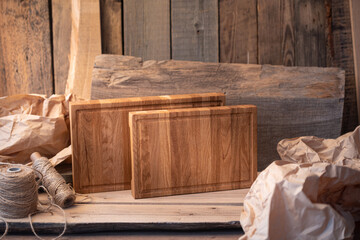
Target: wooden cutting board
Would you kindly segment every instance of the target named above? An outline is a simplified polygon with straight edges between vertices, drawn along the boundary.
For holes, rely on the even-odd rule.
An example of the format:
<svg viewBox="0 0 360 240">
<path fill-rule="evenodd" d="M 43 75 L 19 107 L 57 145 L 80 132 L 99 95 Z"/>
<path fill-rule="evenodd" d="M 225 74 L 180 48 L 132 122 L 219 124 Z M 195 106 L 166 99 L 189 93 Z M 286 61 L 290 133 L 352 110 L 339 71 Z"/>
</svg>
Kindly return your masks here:
<svg viewBox="0 0 360 240">
<path fill-rule="evenodd" d="M 186 108 L 216 106 L 221 106 L 225 104 L 225 96 L 221 93 L 206 93 L 204 94 L 195 94 L 149 97 L 130 98 L 106 100 L 95 100 L 71 103 L 70 109 L 71 136 L 73 156 L 73 183 L 75 191 L 81 193 L 85 193 L 122 190 L 130 189 L 131 175 L 131 165 L 130 142 L 128 116 L 128 112 L 133 111 L 163 109 Z"/>
<path fill-rule="evenodd" d="M 252 105 L 245 105 L 241 106 L 229 106 L 206 108 L 183 109 L 151 111 L 130 112 L 129 117 L 131 140 L 132 168 L 132 193 L 135 198 L 141 198 L 179 194 L 203 192 L 234 189 L 250 187 L 257 174 L 257 114 L 256 107 Z"/>
</svg>

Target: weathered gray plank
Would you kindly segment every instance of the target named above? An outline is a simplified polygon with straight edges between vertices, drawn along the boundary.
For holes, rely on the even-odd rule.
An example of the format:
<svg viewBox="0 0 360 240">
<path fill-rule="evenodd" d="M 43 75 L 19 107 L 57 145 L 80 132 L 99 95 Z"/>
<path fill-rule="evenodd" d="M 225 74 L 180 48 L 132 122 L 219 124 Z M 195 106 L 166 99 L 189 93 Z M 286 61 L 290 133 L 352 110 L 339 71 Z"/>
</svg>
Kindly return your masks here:
<svg viewBox="0 0 360 240">
<path fill-rule="evenodd" d="M 213 62 L 218 62 L 218 0 L 171 0 L 171 25 L 172 37 L 171 35 L 172 43 L 172 59 L 183 60 Z"/>
<path fill-rule="evenodd" d="M 295 66 L 315 66 L 326 67 L 326 35 L 325 31 L 326 21 L 326 11 L 324 3 L 324 0 L 295 0 L 295 31 L 296 41 L 295 47 L 296 51 L 295 60 Z"/>
<path fill-rule="evenodd" d="M 219 0 L 219 22 L 220 38 L 219 42 L 220 62 L 237 63 L 258 63 L 257 40 L 257 6 L 256 1 L 250 0 Z"/>
<path fill-rule="evenodd" d="M 170 4 L 169 0 L 124 0 L 123 2 L 124 12 L 124 51 L 125 55 L 141 57 L 146 60 L 150 59 L 161 60 L 165 60 L 170 59 Z"/>
<path fill-rule="evenodd" d="M 340 136 L 344 91 L 344 71 L 336 68 L 298 67 L 292 67 L 244 64 L 210 63 L 178 61 L 148 61 L 142 62 L 140 58 L 109 55 L 96 56 L 93 74 L 92 99 L 149 96 L 172 94 L 180 94 L 214 92 L 222 92 L 226 94 L 226 101 L 227 105 L 248 104 L 255 104 L 258 108 L 258 169 L 262 170 L 271 162 L 279 158 L 276 151 L 276 145 L 281 139 L 306 135 L 313 135 L 326 138 L 334 138 Z"/>
</svg>

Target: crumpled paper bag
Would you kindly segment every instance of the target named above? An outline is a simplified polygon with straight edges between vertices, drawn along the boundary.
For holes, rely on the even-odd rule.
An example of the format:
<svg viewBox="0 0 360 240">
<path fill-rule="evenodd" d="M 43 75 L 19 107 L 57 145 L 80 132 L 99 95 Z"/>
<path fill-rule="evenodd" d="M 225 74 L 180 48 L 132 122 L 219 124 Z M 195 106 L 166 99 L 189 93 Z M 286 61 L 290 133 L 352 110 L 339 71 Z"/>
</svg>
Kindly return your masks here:
<svg viewBox="0 0 360 240">
<path fill-rule="evenodd" d="M 354 221 L 360 221 L 360 167 L 359 150 L 360 142 L 359 127 L 353 132 L 346 134 L 336 139 L 324 139 L 313 137 L 305 137 L 282 140 L 278 145 L 278 151 L 282 160 L 274 162 L 259 175 L 244 200 L 244 207 L 239 220 L 246 234 L 239 239 L 350 239 L 354 230 Z"/>
<path fill-rule="evenodd" d="M 35 151 L 39 152 L 44 156 L 51 158 L 59 152 L 70 145 L 69 127 L 68 124 L 69 102 L 75 99 L 72 95 L 53 95 L 47 98 L 43 95 L 31 94 L 33 95 L 17 95 L 0 98 L 0 162 L 7 162 L 24 164 L 30 162 L 29 156 Z"/>
</svg>

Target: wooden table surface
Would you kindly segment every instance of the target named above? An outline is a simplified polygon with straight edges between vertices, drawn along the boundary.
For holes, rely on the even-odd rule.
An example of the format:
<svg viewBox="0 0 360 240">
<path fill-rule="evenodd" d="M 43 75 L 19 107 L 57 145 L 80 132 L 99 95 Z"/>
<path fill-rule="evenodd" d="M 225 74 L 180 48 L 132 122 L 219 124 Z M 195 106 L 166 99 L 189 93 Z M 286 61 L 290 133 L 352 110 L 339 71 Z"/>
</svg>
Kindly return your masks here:
<svg viewBox="0 0 360 240">
<path fill-rule="evenodd" d="M 190 231 L 237 230 L 241 231 L 239 220 L 244 198 L 249 189 L 241 189 L 239 190 L 223 191 L 162 197 L 142 199 L 135 200 L 131 195 L 130 190 L 111 192 L 88 194 L 89 198 L 85 198 L 85 196 L 78 196 L 75 205 L 65 210 L 67 218 L 67 234 L 84 233 L 88 234 L 98 232 L 135 231 L 181 231 L 186 232 Z M 60 212 L 54 214 L 44 213 L 38 214 L 33 217 L 34 226 L 37 231 L 42 234 L 60 233 L 63 228 L 63 218 Z M 29 222 L 27 218 L 9 220 L 9 234 L 11 235 L 15 233 L 20 234 L 31 233 Z M 3 231 L 4 224 L 0 223 L 0 230 Z M 41 198 L 45 198 L 45 195 L 41 194 Z"/>
</svg>

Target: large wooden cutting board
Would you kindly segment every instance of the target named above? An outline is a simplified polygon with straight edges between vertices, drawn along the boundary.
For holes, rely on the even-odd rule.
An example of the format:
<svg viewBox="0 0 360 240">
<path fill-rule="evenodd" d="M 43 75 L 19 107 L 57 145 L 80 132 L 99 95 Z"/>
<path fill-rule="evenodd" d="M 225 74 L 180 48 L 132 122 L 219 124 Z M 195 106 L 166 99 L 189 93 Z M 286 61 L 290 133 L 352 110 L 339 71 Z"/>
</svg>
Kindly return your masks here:
<svg viewBox="0 0 360 240">
<path fill-rule="evenodd" d="M 233 189 L 250 187 L 257 174 L 257 118 L 256 107 L 252 105 L 229 106 L 206 108 L 130 112 L 129 117 L 132 157 L 132 193 L 135 198 L 140 198 L 212 191 Z"/>
<path fill-rule="evenodd" d="M 150 97 L 130 98 L 106 100 L 96 100 L 70 103 L 70 110 L 71 136 L 73 155 L 73 181 L 75 192 L 84 193 L 110 191 L 130 189 L 131 175 L 131 162 L 128 114 L 131 111 L 162 109 L 185 108 L 216 106 L 221 106 L 225 104 L 225 96 L 221 93 L 207 93 L 203 94 L 194 94 Z"/>
</svg>

